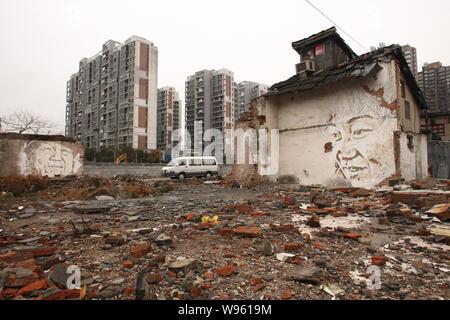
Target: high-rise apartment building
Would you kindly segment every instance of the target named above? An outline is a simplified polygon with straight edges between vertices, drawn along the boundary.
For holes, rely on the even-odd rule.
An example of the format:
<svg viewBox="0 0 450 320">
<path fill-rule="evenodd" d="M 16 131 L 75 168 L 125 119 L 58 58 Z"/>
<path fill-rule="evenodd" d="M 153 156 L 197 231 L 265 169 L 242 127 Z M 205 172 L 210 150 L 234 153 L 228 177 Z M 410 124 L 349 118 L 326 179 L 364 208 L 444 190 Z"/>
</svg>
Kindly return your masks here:
<svg viewBox="0 0 450 320">
<path fill-rule="evenodd" d="M 85 146 L 98 149 L 104 147 L 114 147 L 118 148 L 128 146 L 137 149 L 156 149 L 157 103 L 158 50 L 154 43 L 134 35 L 123 43 L 110 40 L 103 45 L 102 51 L 91 58 L 85 58 L 80 61 L 78 72 L 72 75 L 67 84 L 66 104 L 66 136 L 72 137 L 82 142 Z"/>
<path fill-rule="evenodd" d="M 251 100 L 256 98 L 266 93 L 269 87 L 266 85 L 254 82 L 248 81 L 244 81 L 239 83 L 237 91 L 238 93 L 237 107 L 235 111 L 235 121 L 237 121 L 243 114 L 249 110 L 251 102 Z"/>
<path fill-rule="evenodd" d="M 171 155 L 173 146 L 172 135 L 175 130 L 180 129 L 181 123 L 180 113 L 181 107 L 181 101 L 179 98 L 179 94 L 174 87 L 167 86 L 162 88 L 158 89 L 158 100 L 157 107 L 158 105 L 157 118 L 157 148 L 165 153 L 165 155 Z"/>
<path fill-rule="evenodd" d="M 236 103 L 236 85 L 234 81 L 234 73 L 226 69 L 218 70 L 204 70 L 197 72 L 187 78 L 185 92 L 185 121 L 186 131 L 190 136 L 190 144 L 186 140 L 188 146 L 193 150 L 203 150 L 206 145 L 202 140 L 204 132 L 209 129 L 218 129 L 223 133 L 225 129 L 234 129 L 234 119 Z M 195 136 L 199 137 L 197 146 L 194 146 Z M 201 126 L 195 126 L 195 121 L 201 121 Z"/>
<path fill-rule="evenodd" d="M 439 62 L 435 62 L 433 63 L 424 65 L 418 77 L 418 82 L 419 86 L 424 93 L 425 99 L 429 108 L 428 113 L 428 128 L 444 140 L 449 141 L 450 139 L 450 66 L 444 66 Z M 422 119 L 422 127 L 426 129 L 425 119 Z"/>
<path fill-rule="evenodd" d="M 430 64 L 425 64 L 419 74 L 418 81 L 419 86 L 422 90 L 429 108 L 429 112 L 445 112 L 450 111 L 450 66 L 442 66 L 442 63 L 436 62 Z"/>
<path fill-rule="evenodd" d="M 417 51 L 415 47 L 411 47 L 410 45 L 406 45 L 401 47 L 404 56 L 411 71 L 416 79 L 418 78 L 418 74 L 417 57 Z"/>
</svg>

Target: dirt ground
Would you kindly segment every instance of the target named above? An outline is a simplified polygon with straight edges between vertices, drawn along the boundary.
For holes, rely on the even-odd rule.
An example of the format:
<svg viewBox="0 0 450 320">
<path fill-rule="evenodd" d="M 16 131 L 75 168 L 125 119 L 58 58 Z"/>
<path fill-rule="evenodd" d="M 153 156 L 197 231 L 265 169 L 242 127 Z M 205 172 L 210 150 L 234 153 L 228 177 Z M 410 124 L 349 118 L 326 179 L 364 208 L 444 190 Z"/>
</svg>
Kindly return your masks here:
<svg viewBox="0 0 450 320">
<path fill-rule="evenodd" d="M 108 181 L 103 180 L 50 182 L 45 192 L 49 197 L 26 193 L 16 198 L 3 191 L 0 204 L 0 299 L 33 299 L 42 300 L 65 299 L 154 299 L 167 300 L 246 299 L 349 300 L 372 299 L 449 299 L 450 271 L 449 181 L 435 181 L 426 188 L 421 183 L 368 190 L 347 188 L 332 190 L 293 185 L 264 185 L 251 189 L 244 189 L 217 181 L 187 180 L 182 183 L 165 179 L 119 178 Z M 136 190 L 131 199 L 127 183 L 135 185 Z M 76 199 L 68 200 L 70 194 L 83 195 Z M 73 191 L 88 186 L 84 193 Z M 79 270 L 80 283 L 76 276 Z"/>
</svg>

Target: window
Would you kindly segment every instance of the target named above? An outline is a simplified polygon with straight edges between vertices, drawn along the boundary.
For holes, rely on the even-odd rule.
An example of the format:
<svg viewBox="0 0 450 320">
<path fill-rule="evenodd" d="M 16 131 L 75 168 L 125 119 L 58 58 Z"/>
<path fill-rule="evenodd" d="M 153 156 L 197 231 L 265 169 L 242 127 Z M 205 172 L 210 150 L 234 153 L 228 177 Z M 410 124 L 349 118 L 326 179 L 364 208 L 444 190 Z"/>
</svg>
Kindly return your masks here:
<svg viewBox="0 0 450 320">
<path fill-rule="evenodd" d="M 440 136 L 445 136 L 445 125 L 443 124 L 431 124 L 430 127 L 431 131 L 432 131 Z"/>
<path fill-rule="evenodd" d="M 201 159 L 197 158 L 193 158 L 195 159 L 190 159 L 189 162 L 189 166 L 201 166 L 202 164 L 202 163 Z"/>
<path fill-rule="evenodd" d="M 407 143 L 408 148 L 411 152 L 414 151 L 414 139 L 413 135 L 410 135 L 410 133 L 407 137 L 408 141 L 408 145 Z"/>
<path fill-rule="evenodd" d="M 216 161 L 213 159 L 204 159 L 203 161 L 203 165 L 216 165 Z"/>
<path fill-rule="evenodd" d="M 404 81 L 400 81 L 401 91 L 401 97 L 404 98 L 406 97 L 406 93 L 405 90 L 406 92 L 405 88 L 405 84 Z"/>
<path fill-rule="evenodd" d="M 408 101 L 405 101 L 405 115 L 406 119 L 411 120 L 411 114 L 410 105 Z"/>
</svg>

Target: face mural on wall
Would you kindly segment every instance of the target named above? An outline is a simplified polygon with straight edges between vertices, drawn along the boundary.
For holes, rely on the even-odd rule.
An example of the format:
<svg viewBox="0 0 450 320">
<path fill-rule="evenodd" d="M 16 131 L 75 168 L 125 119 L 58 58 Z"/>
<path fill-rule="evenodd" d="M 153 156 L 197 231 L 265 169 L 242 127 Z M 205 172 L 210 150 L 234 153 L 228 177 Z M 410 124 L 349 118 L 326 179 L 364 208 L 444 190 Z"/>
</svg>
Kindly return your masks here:
<svg viewBox="0 0 450 320">
<path fill-rule="evenodd" d="M 392 166 L 394 162 L 393 149 L 393 133 L 395 129 L 395 121 L 390 110 L 379 106 L 379 100 L 367 93 L 364 93 L 364 101 L 351 101 L 354 103 L 360 103 L 360 105 L 350 108 L 351 112 L 343 112 L 338 115 L 334 114 L 330 115 L 329 124 L 327 131 L 332 140 L 324 146 L 325 152 L 331 156 L 334 162 L 335 168 L 335 173 L 339 176 L 350 181 L 352 186 L 359 187 L 365 186 L 368 183 L 377 183 L 392 175 Z"/>
<path fill-rule="evenodd" d="M 58 142 L 37 141 L 33 141 L 24 145 L 23 149 L 21 153 L 22 174 L 26 175 L 33 174 L 51 177 L 72 175 L 77 173 L 81 165 L 80 160 L 80 155 L 76 154 L 69 148 Z"/>
</svg>

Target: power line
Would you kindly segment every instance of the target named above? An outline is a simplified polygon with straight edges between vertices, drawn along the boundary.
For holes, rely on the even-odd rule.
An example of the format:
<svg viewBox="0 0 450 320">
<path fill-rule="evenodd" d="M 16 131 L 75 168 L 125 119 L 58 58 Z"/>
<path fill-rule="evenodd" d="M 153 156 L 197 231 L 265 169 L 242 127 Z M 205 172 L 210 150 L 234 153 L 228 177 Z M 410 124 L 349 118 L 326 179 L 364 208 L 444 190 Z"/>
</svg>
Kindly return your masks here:
<svg viewBox="0 0 450 320">
<path fill-rule="evenodd" d="M 308 3 L 322 15 L 332 23 L 349 37 L 360 46 L 365 50 L 368 51 L 370 51 L 365 47 L 359 42 L 355 39 L 343 29 L 339 26 L 332 20 L 319 9 L 313 4 L 308 0 L 304 0 Z"/>
</svg>

